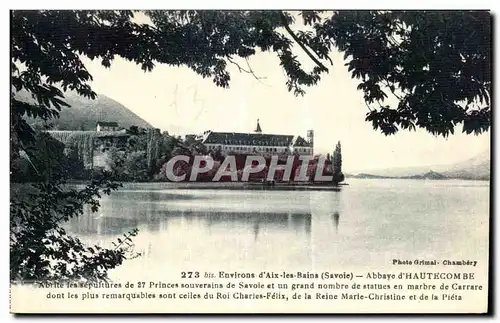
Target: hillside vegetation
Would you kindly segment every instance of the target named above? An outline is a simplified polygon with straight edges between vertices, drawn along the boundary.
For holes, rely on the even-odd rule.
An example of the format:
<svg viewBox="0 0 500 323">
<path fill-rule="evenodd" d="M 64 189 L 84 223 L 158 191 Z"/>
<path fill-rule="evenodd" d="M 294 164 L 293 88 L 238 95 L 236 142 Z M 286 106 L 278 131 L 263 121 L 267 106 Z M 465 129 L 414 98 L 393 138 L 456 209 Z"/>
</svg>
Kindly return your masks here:
<svg viewBox="0 0 500 323">
<path fill-rule="evenodd" d="M 60 113 L 60 117 L 56 119 L 52 119 L 48 122 L 38 119 L 32 119 L 28 118 L 28 122 L 33 125 L 40 125 L 44 124 L 49 126 L 53 129 L 62 130 L 95 130 L 97 121 L 113 121 L 118 123 L 120 127 L 127 128 L 134 125 L 143 128 L 152 128 L 152 125 L 145 121 L 123 105 L 105 95 L 99 94 L 95 100 L 88 99 L 70 92 L 65 94 L 66 97 L 65 101 L 72 107 L 62 109 Z M 18 92 L 15 98 L 27 102 L 33 102 L 33 100 L 27 92 Z"/>
</svg>

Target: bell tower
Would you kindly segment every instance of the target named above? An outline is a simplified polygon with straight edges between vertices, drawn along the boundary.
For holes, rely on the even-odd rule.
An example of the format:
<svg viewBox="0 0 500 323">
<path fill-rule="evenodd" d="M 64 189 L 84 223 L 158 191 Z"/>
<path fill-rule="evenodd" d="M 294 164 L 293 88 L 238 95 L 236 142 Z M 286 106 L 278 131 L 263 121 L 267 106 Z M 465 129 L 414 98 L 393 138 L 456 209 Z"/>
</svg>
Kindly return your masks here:
<svg viewBox="0 0 500 323">
<path fill-rule="evenodd" d="M 314 129 L 313 131 L 312 129 L 307 131 L 307 141 L 310 145 L 311 149 L 311 153 L 313 154 L 314 148 Z"/>
<path fill-rule="evenodd" d="M 255 130 L 253 131 L 257 133 L 262 133 L 262 130 L 260 126 L 259 119 L 257 119 L 257 125 Z"/>
<path fill-rule="evenodd" d="M 307 133 L 307 140 L 309 144 L 310 142 L 311 146 L 314 144 L 314 130 L 308 130 Z"/>
</svg>

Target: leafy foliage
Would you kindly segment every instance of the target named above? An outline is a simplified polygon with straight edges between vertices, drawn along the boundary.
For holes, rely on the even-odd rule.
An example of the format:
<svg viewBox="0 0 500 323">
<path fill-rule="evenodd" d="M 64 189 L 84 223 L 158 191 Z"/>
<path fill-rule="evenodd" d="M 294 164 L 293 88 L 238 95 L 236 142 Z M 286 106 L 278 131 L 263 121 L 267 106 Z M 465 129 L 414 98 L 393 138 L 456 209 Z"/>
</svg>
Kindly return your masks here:
<svg viewBox="0 0 500 323">
<path fill-rule="evenodd" d="M 67 174 L 67 178 L 78 179 L 83 179 L 88 177 L 89 170 L 85 168 L 84 162 L 80 155 L 80 153 L 77 146 L 70 146 L 65 148 L 65 154 Z"/>
<path fill-rule="evenodd" d="M 484 11 L 430 12 L 410 12 L 399 11 L 395 12 L 343 12 L 330 18 L 323 26 L 317 28 L 333 39 L 340 50 L 344 52 L 348 67 L 354 77 L 362 81 L 357 88 L 363 91 L 366 103 L 376 106 L 367 116 L 367 120 L 372 122 L 374 128 L 379 129 L 386 134 L 394 134 L 399 128 L 407 129 L 423 128 L 433 134 L 446 135 L 454 133 L 455 124 L 463 123 L 463 131 L 467 133 L 480 133 L 490 128 L 491 58 L 491 18 L 489 13 Z M 395 106 L 381 104 L 391 93 L 399 103 Z"/>
<path fill-rule="evenodd" d="M 119 56 L 137 63 L 147 72 L 159 63 L 177 66 L 187 66 L 203 77 L 210 77 L 217 86 L 228 87 L 231 80 L 227 64 L 239 64 L 237 60 L 246 60 L 264 50 L 275 53 L 287 77 L 286 87 L 297 95 L 305 94 L 304 87 L 316 85 L 324 73 L 328 73 L 329 53 L 335 49 L 345 53 L 346 64 L 353 77 L 360 80 L 359 88 L 371 110 L 367 115 L 367 121 L 386 134 L 394 134 L 400 129 L 423 128 L 433 134 L 447 135 L 454 132 L 454 126 L 462 122 L 465 133 L 480 133 L 490 128 L 491 58 L 491 17 L 488 11 L 338 11 L 332 12 L 310 11 L 297 12 L 269 11 L 144 11 L 153 24 L 140 24 L 133 21 L 133 11 L 13 11 L 12 16 L 12 85 L 16 90 L 25 89 L 32 93 L 37 103 L 28 104 L 12 99 L 12 105 L 17 115 L 27 115 L 47 119 L 57 115 L 61 108 L 65 106 L 63 94 L 54 84 L 60 84 L 63 90 L 71 89 L 84 96 L 92 98 L 96 96 L 88 83 L 92 78 L 81 61 L 81 55 L 100 60 L 103 66 L 110 67 L 114 57 Z M 297 50 L 305 52 L 315 66 L 308 72 L 298 59 Z M 392 94 L 398 103 L 396 107 L 382 103 Z M 24 122 L 14 117 L 14 125 Z M 21 124 L 15 128 L 19 130 L 26 126 Z"/>
<path fill-rule="evenodd" d="M 128 131 L 130 136 L 125 145 L 114 145 L 106 149 L 108 163 L 112 178 L 116 180 L 125 181 L 147 181 L 153 179 L 154 176 L 160 172 L 161 168 L 171 157 L 175 150 L 184 147 L 182 141 L 168 134 L 168 132 L 160 133 L 159 129 L 146 129 L 135 127 L 131 127 Z"/>
<path fill-rule="evenodd" d="M 113 178 L 117 180 L 128 181 L 146 181 L 149 179 L 148 172 L 148 168 L 146 156 L 146 151 L 133 151 L 129 153 L 124 153 L 126 152 L 116 150 L 112 148 L 111 160 L 113 160 L 112 169 L 113 174 Z"/>
<path fill-rule="evenodd" d="M 11 170 L 13 179 L 22 181 L 28 178 L 33 181 L 46 180 L 50 178 L 63 179 L 66 175 L 66 157 L 64 153 L 64 145 L 46 133 L 35 131 L 37 140 L 26 145 L 22 155 L 11 156 Z"/>
<path fill-rule="evenodd" d="M 91 58 L 102 57 L 104 66 L 110 55 L 119 54 L 125 57 L 134 58 L 140 64 L 146 60 L 139 51 L 131 54 L 138 42 L 133 40 L 139 26 L 127 24 L 133 14 L 129 12 L 46 11 L 13 11 L 11 19 L 12 28 L 11 51 L 12 55 L 11 70 L 11 159 L 19 158 L 26 153 L 29 161 L 44 151 L 38 145 L 46 141 L 29 126 L 24 117 L 46 120 L 57 117 L 61 108 L 69 106 L 64 101 L 63 91 L 72 90 L 83 96 L 91 98 L 97 97 L 88 84 L 92 79 L 79 57 L 83 54 Z M 100 192 L 108 193 L 117 186 L 105 178 L 93 182 L 83 190 L 63 190 L 61 181 L 50 172 L 44 171 L 45 182 L 38 184 L 26 199 L 11 194 L 11 238 L 10 242 L 11 260 L 11 281 L 27 281 L 75 279 L 97 280 L 106 279 L 108 270 L 122 263 L 130 244 L 130 237 L 138 233 L 134 231 L 125 236 L 125 240 L 120 239 L 114 250 L 95 247 L 87 248 L 76 238 L 67 235 L 60 224 L 71 217 L 81 215 L 85 205 L 90 205 L 93 211 L 97 211 Z M 15 93 L 22 90 L 27 91 L 33 98 L 32 102 L 19 101 L 15 97 Z M 51 160 L 46 155 L 42 161 Z M 34 152 L 29 147 L 37 148 Z"/>
<path fill-rule="evenodd" d="M 288 78 L 287 83 L 288 90 L 298 95 L 304 95 L 304 86 L 316 85 L 323 73 L 327 73 L 328 69 L 322 61 L 331 63 L 328 54 L 336 48 L 345 54 L 346 64 L 353 77 L 360 80 L 358 87 L 364 94 L 364 99 L 370 110 L 365 119 L 387 135 L 396 133 L 399 129 L 412 130 L 420 127 L 435 135 L 453 135 L 456 124 L 462 123 L 464 132 L 478 134 L 488 130 L 491 124 L 490 107 L 491 79 L 491 17 L 487 11 L 410 11 L 348 11 L 328 12 L 304 11 L 297 14 L 277 11 L 216 11 L 187 11 L 175 12 L 155 11 L 147 13 L 160 31 L 173 39 L 165 48 L 178 48 L 184 56 L 183 63 L 205 77 L 212 76 L 217 85 L 227 87 L 230 77 L 225 68 L 227 62 L 234 63 L 233 56 L 247 59 L 260 51 L 275 51 Z M 306 71 L 294 52 L 294 43 L 316 64 L 310 72 Z M 389 95 L 398 102 L 395 107 L 383 103 Z M 297 16 L 302 16 L 302 25 L 295 21 Z"/>
<path fill-rule="evenodd" d="M 332 163 L 333 169 L 333 180 L 335 183 L 339 183 L 343 181 L 344 181 L 345 177 L 343 173 L 342 172 L 342 156 L 340 140 L 337 144 L 335 149 L 333 153 Z"/>
<path fill-rule="evenodd" d="M 55 181 L 37 184 L 31 187 L 31 192 L 23 198 L 17 198 L 12 201 L 10 209 L 11 253 L 10 261 L 11 281 L 16 282 L 36 282 L 48 280 L 79 280 L 94 281 L 107 279 L 107 270 L 121 264 L 128 252 L 132 252 L 131 237 L 137 234 L 136 230 L 130 232 L 117 242 L 114 249 L 107 249 L 96 246 L 87 247 L 77 238 L 68 235 L 61 224 L 73 217 L 83 215 L 84 205 L 89 205 L 93 212 L 97 211 L 99 204 L 98 198 L 103 194 L 108 194 L 120 185 L 108 181 L 103 177 L 92 182 L 84 190 L 67 189 L 63 190 L 59 182 Z"/>
</svg>

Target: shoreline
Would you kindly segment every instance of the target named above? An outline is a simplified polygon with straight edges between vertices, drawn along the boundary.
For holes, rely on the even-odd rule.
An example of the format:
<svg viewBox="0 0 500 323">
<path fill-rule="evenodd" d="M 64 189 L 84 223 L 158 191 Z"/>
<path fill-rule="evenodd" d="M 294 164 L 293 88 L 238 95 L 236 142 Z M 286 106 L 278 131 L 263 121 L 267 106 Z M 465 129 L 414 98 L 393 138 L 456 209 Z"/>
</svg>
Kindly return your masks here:
<svg viewBox="0 0 500 323">
<path fill-rule="evenodd" d="M 306 183 L 296 183 L 292 184 L 286 183 L 277 183 L 274 185 L 266 185 L 256 182 L 153 182 L 160 187 L 157 189 L 204 189 L 227 190 L 278 190 L 285 191 L 283 190 L 324 191 L 341 191 L 341 186 L 345 186 L 349 184 L 342 184 L 338 186 L 330 185 Z M 122 188 L 128 189 L 141 188 L 150 184 L 152 182 L 122 182 Z"/>
<path fill-rule="evenodd" d="M 168 189 L 201 189 L 224 190 L 264 190 L 287 191 L 299 190 L 304 191 L 341 191 L 342 186 L 347 186 L 350 184 L 344 183 L 337 185 L 318 183 L 297 182 L 291 183 L 276 183 L 273 185 L 268 185 L 258 182 L 116 182 L 122 184 L 117 190 L 126 189 L 142 189 L 144 188 L 157 190 Z M 65 186 L 74 187 L 85 187 L 90 181 L 79 180 L 77 181 L 69 181 L 64 184 Z M 33 184 L 34 183 L 11 183 L 11 192 L 18 192 L 28 185 Z"/>
</svg>

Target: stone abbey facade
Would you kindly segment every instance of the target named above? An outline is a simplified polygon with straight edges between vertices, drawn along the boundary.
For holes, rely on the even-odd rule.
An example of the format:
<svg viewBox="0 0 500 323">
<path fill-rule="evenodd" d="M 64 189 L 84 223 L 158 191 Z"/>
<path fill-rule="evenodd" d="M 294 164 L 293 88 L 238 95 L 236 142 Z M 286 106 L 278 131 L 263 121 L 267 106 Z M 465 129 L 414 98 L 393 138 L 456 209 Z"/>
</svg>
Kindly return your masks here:
<svg viewBox="0 0 500 323">
<path fill-rule="evenodd" d="M 215 151 L 220 150 L 222 154 L 236 153 L 237 154 L 258 154 L 262 155 L 269 154 L 290 154 L 313 155 L 314 151 L 314 130 L 308 130 L 306 139 L 300 136 L 289 135 L 269 134 L 263 133 L 258 119 L 257 126 L 253 133 L 218 132 L 210 131 L 206 131 L 195 139 L 199 140 L 210 150 Z"/>
</svg>

